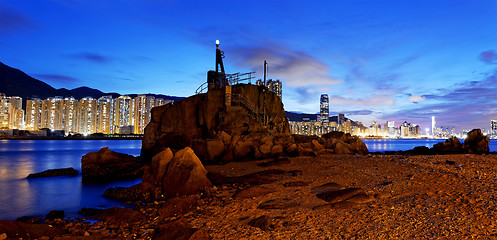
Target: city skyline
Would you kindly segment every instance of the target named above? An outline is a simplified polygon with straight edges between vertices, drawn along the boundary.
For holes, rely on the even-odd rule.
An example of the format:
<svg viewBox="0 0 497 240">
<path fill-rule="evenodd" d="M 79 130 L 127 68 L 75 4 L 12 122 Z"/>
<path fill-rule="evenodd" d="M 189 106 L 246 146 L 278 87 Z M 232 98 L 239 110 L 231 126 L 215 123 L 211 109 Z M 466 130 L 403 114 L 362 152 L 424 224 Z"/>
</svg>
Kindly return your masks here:
<svg viewBox="0 0 497 240">
<path fill-rule="evenodd" d="M 109 1 L 90 4 L 82 1 L 20 1 L 0 2 L 0 60 L 4 63 L 58 88 L 92 87 L 105 92 L 134 93 L 152 93 L 188 97 L 206 80 L 206 72 L 214 67 L 214 40 L 219 39 L 225 52 L 225 66 L 228 73 L 256 71 L 255 78 L 262 78 L 263 61 L 268 60 L 268 77 L 281 80 L 283 87 L 283 102 L 287 111 L 311 113 L 319 113 L 319 95 L 328 93 L 330 114 L 343 113 L 367 126 L 373 122 L 406 121 L 420 125 L 422 129 L 431 127 L 431 116 L 436 116 L 439 125 L 456 127 L 457 131 L 476 128 L 490 129 L 489 121 L 497 118 L 497 24 L 497 1 L 355 1 L 339 2 L 317 1 L 311 3 L 298 1 L 244 3 L 219 1 L 215 4 L 195 1 Z"/>
</svg>

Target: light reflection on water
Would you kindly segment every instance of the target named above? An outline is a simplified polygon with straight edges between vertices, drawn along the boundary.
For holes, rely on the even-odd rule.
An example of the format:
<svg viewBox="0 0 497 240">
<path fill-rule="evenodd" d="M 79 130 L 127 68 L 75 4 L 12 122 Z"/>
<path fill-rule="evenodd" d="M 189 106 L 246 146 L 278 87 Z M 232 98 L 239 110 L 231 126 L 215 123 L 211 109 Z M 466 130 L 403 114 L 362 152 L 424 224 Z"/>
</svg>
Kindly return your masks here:
<svg viewBox="0 0 497 240">
<path fill-rule="evenodd" d="M 110 150 L 137 156 L 140 152 L 141 140 L 15 140 L 1 140 L 0 145 L 0 219 L 14 220 L 18 217 L 29 215 L 42 217 L 51 210 L 65 210 L 67 216 L 77 216 L 77 211 L 83 207 L 107 207 L 120 205 L 120 203 L 102 197 L 103 192 L 109 187 L 130 186 L 140 182 L 140 179 L 94 184 L 82 183 L 82 176 L 70 177 L 58 177 L 31 179 L 26 179 L 27 175 L 49 169 L 73 167 L 81 172 L 80 160 L 83 155 L 92 151 L 97 151 L 102 147 L 108 146 Z"/>
<path fill-rule="evenodd" d="M 433 147 L 434 144 L 441 142 L 445 142 L 446 139 L 362 139 L 367 146 L 369 151 L 372 152 L 398 151 L 404 151 L 412 149 L 418 146 L 425 146 L 429 148 Z M 489 144 L 490 152 L 497 151 L 497 139 L 491 139 Z M 459 140 L 462 142 L 464 140 Z"/>
</svg>

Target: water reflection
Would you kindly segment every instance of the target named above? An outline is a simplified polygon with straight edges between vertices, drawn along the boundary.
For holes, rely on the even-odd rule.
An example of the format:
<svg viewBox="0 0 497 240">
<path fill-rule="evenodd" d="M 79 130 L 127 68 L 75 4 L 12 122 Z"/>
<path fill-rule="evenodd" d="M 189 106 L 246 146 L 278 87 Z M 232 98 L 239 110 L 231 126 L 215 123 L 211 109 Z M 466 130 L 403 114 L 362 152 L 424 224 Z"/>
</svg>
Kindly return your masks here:
<svg viewBox="0 0 497 240">
<path fill-rule="evenodd" d="M 28 174 L 43 171 L 48 169 L 72 167 L 81 172 L 80 162 L 83 155 L 91 151 L 97 151 L 102 147 L 108 146 L 111 150 L 137 156 L 140 152 L 141 140 L 88 140 L 84 141 L 68 140 L 2 140 L 0 144 L 0 219 L 14 220 L 18 217 L 27 215 L 42 216 L 54 209 L 66 211 L 66 215 L 76 216 L 79 209 L 83 207 L 93 207 L 97 206 L 108 207 L 120 205 L 120 203 L 106 199 L 101 196 L 107 188 L 121 186 L 132 186 L 141 180 L 120 181 L 102 184 L 83 184 L 81 176 L 73 177 L 59 177 L 32 179 L 26 179 Z"/>
</svg>

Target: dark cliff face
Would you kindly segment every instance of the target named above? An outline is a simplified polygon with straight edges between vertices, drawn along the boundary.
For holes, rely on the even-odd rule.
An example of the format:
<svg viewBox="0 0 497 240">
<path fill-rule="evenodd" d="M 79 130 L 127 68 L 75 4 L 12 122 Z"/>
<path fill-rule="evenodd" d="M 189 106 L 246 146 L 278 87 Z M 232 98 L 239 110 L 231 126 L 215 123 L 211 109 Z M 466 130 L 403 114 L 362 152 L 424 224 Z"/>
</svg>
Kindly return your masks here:
<svg viewBox="0 0 497 240">
<path fill-rule="evenodd" d="M 207 139 L 213 137 L 218 131 L 223 131 L 233 136 L 241 136 L 253 133 L 267 133 L 277 135 L 290 135 L 289 125 L 280 98 L 265 88 L 254 85 L 239 84 L 232 87 L 232 94 L 226 94 L 225 89 L 212 90 L 206 93 L 192 96 L 177 102 L 163 106 L 157 107 L 152 110 L 152 119 L 145 129 L 142 145 L 142 155 L 145 159 L 149 159 L 161 150 L 168 147 L 176 149 L 192 146 L 194 139 Z M 226 104 L 226 99 L 231 97 L 231 104 Z"/>
</svg>

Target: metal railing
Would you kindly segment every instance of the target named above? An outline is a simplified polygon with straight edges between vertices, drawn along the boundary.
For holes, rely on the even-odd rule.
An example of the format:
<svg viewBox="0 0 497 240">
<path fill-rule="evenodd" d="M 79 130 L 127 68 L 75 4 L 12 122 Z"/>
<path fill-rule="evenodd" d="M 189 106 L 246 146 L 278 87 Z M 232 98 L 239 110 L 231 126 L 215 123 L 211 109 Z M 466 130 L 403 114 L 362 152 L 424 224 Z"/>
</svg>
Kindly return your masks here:
<svg viewBox="0 0 497 240">
<path fill-rule="evenodd" d="M 255 78 L 251 75 L 255 73 L 256 72 L 249 72 L 247 73 L 243 73 L 225 74 L 225 75 L 229 85 L 233 85 L 241 83 L 246 82 L 251 85 L 251 80 Z M 208 84 L 209 83 L 205 82 L 203 84 L 198 87 L 195 93 L 196 94 L 198 94 L 205 93 L 208 88 Z"/>
<path fill-rule="evenodd" d="M 232 94 L 232 104 L 237 103 L 238 103 L 242 106 L 243 106 L 258 119 L 264 124 L 262 125 L 266 125 L 267 121 L 270 118 L 263 111 L 253 104 L 246 98 L 243 96 L 239 94 Z"/>
</svg>

